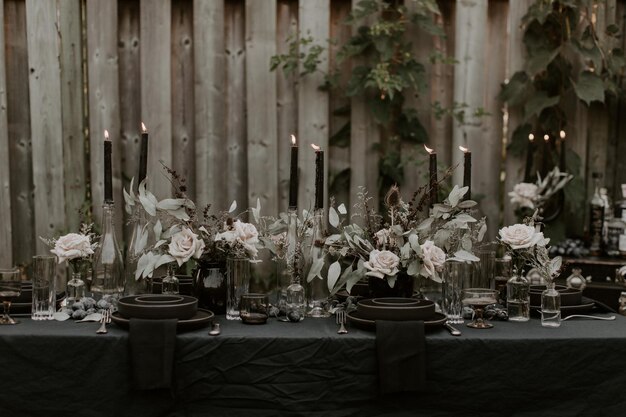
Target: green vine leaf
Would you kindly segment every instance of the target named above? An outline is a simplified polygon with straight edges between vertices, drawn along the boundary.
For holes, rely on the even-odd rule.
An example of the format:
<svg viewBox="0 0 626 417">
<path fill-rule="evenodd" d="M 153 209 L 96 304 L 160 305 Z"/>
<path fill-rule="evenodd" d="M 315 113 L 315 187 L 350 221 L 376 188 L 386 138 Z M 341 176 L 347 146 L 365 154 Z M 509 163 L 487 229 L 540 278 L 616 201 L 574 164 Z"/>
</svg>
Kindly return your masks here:
<svg viewBox="0 0 626 417">
<path fill-rule="evenodd" d="M 513 133 L 511 142 L 508 146 L 508 150 L 512 155 L 517 156 L 522 156 L 526 152 L 528 140 L 528 137 L 532 130 L 532 124 L 526 123 L 517 127 Z"/>
<path fill-rule="evenodd" d="M 589 71 L 585 71 L 580 74 L 578 82 L 574 82 L 574 87 L 577 97 L 589 105 L 594 101 L 604 103 L 604 98 L 605 94 L 603 80 L 593 72 Z"/>
<path fill-rule="evenodd" d="M 545 70 L 552 61 L 556 58 L 560 51 L 559 49 L 551 50 L 543 49 L 535 52 L 529 59 L 526 64 L 526 70 L 531 77 L 536 75 L 541 72 Z"/>
<path fill-rule="evenodd" d="M 549 97 L 546 91 L 539 91 L 527 101 L 524 107 L 524 121 L 528 120 L 533 116 L 538 115 L 545 109 L 552 106 L 558 104 L 560 100 L 560 96 L 556 95 L 556 96 Z"/>
<path fill-rule="evenodd" d="M 500 99 L 506 102 L 510 105 L 518 105 L 524 101 L 530 80 L 527 74 L 523 71 L 517 71 L 506 84 L 503 84 L 500 94 Z"/>
</svg>

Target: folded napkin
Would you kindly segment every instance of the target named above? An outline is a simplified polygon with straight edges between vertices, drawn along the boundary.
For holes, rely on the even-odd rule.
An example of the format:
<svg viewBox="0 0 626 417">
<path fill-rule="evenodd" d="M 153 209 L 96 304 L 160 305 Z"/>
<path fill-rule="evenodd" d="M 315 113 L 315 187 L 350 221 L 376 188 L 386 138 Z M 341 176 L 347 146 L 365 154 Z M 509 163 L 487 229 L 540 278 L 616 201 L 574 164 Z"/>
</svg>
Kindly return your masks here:
<svg viewBox="0 0 626 417">
<path fill-rule="evenodd" d="M 380 390 L 381 394 L 385 394 L 406 391 L 419 391 L 425 383 L 425 337 L 423 321 L 390 321 L 376 320 L 376 344 L 379 372 Z"/>
<path fill-rule="evenodd" d="M 171 387 L 172 374 L 176 337 L 177 319 L 160 320 L 138 319 L 130 318 L 129 334 L 131 354 L 131 359 L 134 387 L 140 390 L 147 390 Z"/>
</svg>

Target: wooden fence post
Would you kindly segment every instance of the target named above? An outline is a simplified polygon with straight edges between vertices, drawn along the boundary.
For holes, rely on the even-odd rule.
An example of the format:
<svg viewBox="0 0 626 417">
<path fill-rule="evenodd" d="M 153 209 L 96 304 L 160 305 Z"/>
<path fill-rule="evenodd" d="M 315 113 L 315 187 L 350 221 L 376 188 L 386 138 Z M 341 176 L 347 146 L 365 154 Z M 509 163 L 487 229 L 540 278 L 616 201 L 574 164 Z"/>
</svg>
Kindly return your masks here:
<svg viewBox="0 0 626 417">
<path fill-rule="evenodd" d="M 3 268 L 7 268 L 13 265 L 12 244 L 11 201 L 10 184 L 10 167 L 7 109 L 6 73 L 5 66 L 5 51 L 3 47 L 0 51 L 0 264 Z M 0 22 L 4 22 L 4 2 L 0 0 Z M 4 30 L 0 34 L 0 45 L 5 46 L 5 41 Z"/>
</svg>

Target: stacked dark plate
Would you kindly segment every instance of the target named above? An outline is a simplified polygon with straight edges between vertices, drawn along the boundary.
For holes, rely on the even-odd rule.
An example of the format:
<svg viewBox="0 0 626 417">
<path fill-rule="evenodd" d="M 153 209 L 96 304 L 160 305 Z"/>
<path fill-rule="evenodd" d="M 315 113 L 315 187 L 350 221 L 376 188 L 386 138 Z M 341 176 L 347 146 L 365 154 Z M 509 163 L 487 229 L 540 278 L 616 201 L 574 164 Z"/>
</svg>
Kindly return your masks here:
<svg viewBox="0 0 626 417">
<path fill-rule="evenodd" d="M 362 300 L 357 303 L 357 310 L 348 313 L 348 318 L 351 324 L 362 329 L 371 330 L 375 329 L 376 320 L 403 321 L 423 321 L 426 328 L 438 327 L 445 323 L 446 319 L 445 315 L 436 312 L 434 302 L 429 300 L 420 300 L 409 298 L 378 298 Z"/>
<path fill-rule="evenodd" d="M 144 319 L 178 319 L 178 330 L 190 330 L 203 327 L 209 325 L 212 321 L 214 315 L 210 310 L 198 309 L 198 300 L 194 297 L 183 295 L 148 294 L 123 297 L 118 302 L 118 311 L 112 314 L 112 321 L 124 328 L 128 328 L 129 324 L 131 318 Z"/>
<path fill-rule="evenodd" d="M 582 296 L 582 291 L 558 285 L 554 287 L 559 293 L 561 297 L 561 313 L 563 317 L 573 314 L 582 314 L 590 312 L 593 308 L 595 304 L 594 300 Z M 530 288 L 530 304 L 531 310 L 537 313 L 541 310 L 541 295 L 544 290 L 546 290 L 546 286 L 538 285 L 532 285 Z"/>
</svg>

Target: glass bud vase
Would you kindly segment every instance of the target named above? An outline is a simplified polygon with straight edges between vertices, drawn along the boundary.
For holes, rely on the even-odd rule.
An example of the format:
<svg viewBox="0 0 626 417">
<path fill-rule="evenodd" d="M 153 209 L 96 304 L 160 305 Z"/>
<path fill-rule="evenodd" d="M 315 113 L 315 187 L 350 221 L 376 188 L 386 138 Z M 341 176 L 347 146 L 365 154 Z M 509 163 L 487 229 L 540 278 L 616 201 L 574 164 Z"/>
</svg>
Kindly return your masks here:
<svg viewBox="0 0 626 417">
<path fill-rule="evenodd" d="M 295 278 L 286 290 L 286 317 L 291 322 L 298 322 L 303 320 L 306 313 L 306 308 L 307 304 L 306 299 L 305 289 L 300 283 L 299 279 Z"/>
<path fill-rule="evenodd" d="M 150 292 L 145 279 L 136 279 L 135 275 L 136 273 L 138 261 L 146 248 L 154 244 L 154 236 L 151 225 L 146 216 L 146 212 L 140 204 L 136 204 L 132 219 L 132 234 L 128 246 L 124 264 L 125 270 L 125 276 L 124 295 L 135 295 Z"/>
<path fill-rule="evenodd" d="M 249 292 L 250 270 L 250 262 L 248 259 L 236 258 L 229 258 L 227 262 L 227 289 L 226 312 L 226 319 L 231 320 L 240 320 L 240 311 L 239 306 L 242 295 Z"/>
<path fill-rule="evenodd" d="M 82 278 L 82 274 L 81 271 L 71 271 L 71 279 L 68 280 L 66 284 L 66 307 L 71 308 L 76 301 L 78 301 L 85 296 L 85 282 Z"/>
<path fill-rule="evenodd" d="M 167 270 L 167 274 L 162 280 L 162 294 L 179 294 L 179 282 L 178 278 L 174 275 L 174 269 L 172 265 L 168 265 Z"/>
<path fill-rule="evenodd" d="M 530 285 L 528 280 L 523 276 L 519 274 L 516 274 L 507 281 L 507 310 L 509 321 L 513 321 L 522 322 L 529 321 L 530 317 Z"/>
<path fill-rule="evenodd" d="M 561 311 L 560 309 L 561 305 L 560 294 L 555 288 L 555 282 L 551 282 L 547 285 L 547 289 L 542 292 L 541 299 L 541 322 L 543 327 L 559 327 L 561 324 Z"/>
<path fill-rule="evenodd" d="M 124 292 L 124 264 L 115 231 L 114 222 L 114 203 L 104 203 L 103 208 L 102 233 L 99 245 L 94 256 L 94 266 L 89 290 L 93 293 L 94 297 L 99 298 L 107 297 L 116 300 Z"/>
</svg>

